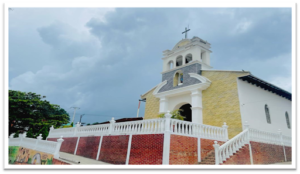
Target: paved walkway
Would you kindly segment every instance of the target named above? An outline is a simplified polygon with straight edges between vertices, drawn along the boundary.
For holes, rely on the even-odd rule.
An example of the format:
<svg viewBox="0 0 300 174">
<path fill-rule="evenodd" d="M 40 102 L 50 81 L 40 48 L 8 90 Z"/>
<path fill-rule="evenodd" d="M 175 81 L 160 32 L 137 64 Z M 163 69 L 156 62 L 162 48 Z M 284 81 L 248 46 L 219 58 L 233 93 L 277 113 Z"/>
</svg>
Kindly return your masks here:
<svg viewBox="0 0 300 174">
<path fill-rule="evenodd" d="M 283 162 L 279 163 L 269 164 L 270 165 L 291 165 L 292 164 L 290 160 L 289 162 Z"/>
<path fill-rule="evenodd" d="M 71 154 L 68 153 L 60 152 L 60 160 L 62 160 L 62 161 L 70 163 L 72 165 L 112 165 L 114 164 L 107 163 L 100 161 L 95 160 L 88 158 L 86 158 L 84 157 Z M 79 162 L 81 163 L 78 163 Z"/>
</svg>

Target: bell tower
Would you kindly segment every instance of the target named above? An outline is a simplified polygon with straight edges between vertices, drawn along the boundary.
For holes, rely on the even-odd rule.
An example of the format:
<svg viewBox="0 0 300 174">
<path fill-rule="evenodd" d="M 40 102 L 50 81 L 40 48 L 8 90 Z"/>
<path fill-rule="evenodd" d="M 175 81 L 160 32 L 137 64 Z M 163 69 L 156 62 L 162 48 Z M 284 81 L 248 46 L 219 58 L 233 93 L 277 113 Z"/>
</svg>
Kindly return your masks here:
<svg viewBox="0 0 300 174">
<path fill-rule="evenodd" d="M 183 111 L 182 115 L 184 116 L 186 121 L 189 121 L 197 123 L 202 123 L 202 91 L 207 89 L 210 85 L 211 81 L 205 77 L 201 75 L 201 70 L 205 70 L 212 69 L 210 65 L 210 43 L 201 39 L 198 37 L 194 37 L 190 39 L 185 38 L 180 41 L 174 46 L 172 50 L 163 51 L 163 61 L 162 82 L 157 86 L 153 92 L 153 94 L 155 97 L 160 99 L 159 113 L 164 113 L 168 111 L 172 111 L 178 109 Z M 187 33 L 188 29 L 186 27 L 185 33 L 187 38 Z"/>
<path fill-rule="evenodd" d="M 210 49 L 210 43 L 201 39 L 198 37 L 194 37 L 191 39 L 183 39 L 176 44 L 173 48 L 172 50 L 167 50 L 163 51 L 163 55 L 164 57 L 162 58 L 163 62 L 163 73 L 179 68 L 188 64 L 189 63 L 196 62 L 200 64 L 201 64 L 201 69 L 205 70 L 213 68 L 210 65 L 210 53 L 212 52 Z"/>
</svg>

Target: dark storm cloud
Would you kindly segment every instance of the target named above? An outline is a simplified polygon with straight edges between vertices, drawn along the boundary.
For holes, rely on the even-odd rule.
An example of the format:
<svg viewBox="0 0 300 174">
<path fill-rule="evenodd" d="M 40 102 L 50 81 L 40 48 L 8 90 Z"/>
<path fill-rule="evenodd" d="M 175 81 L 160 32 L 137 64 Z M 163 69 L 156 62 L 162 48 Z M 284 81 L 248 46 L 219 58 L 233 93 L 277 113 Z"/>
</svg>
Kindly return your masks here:
<svg viewBox="0 0 300 174">
<path fill-rule="evenodd" d="M 68 10 L 69 17 L 62 18 L 55 17 L 46 24 L 40 25 L 36 19 L 27 18 L 29 22 L 36 24 L 30 27 L 25 24 L 21 24 L 14 16 L 10 18 L 12 26 L 18 24 L 31 35 L 20 34 L 19 27 L 10 27 L 10 58 L 10 74 L 9 81 L 10 89 L 35 92 L 46 96 L 51 103 L 58 104 L 72 113 L 71 106 L 77 106 L 81 108 L 77 112 L 75 121 L 79 119 L 79 114 L 87 114 L 84 118 L 85 122 L 105 121 L 111 118 L 136 117 L 139 96 L 161 82 L 162 60 L 162 50 L 172 49 L 174 45 L 184 37 L 181 33 L 188 24 L 190 28 L 189 37 L 197 36 L 212 43 L 211 65 L 216 69 L 239 70 L 249 70 L 255 75 L 289 90 L 291 89 L 291 9 L 273 9 L 267 8 L 253 9 L 195 8 L 118 8 L 101 15 L 96 12 L 91 14 L 79 10 Z M 79 22 L 73 20 L 85 15 L 86 20 Z M 23 62 L 29 66 L 23 67 L 19 62 Z M 26 15 L 32 15 L 29 8 Z M 28 52 L 27 56 L 22 56 L 23 52 Z M 142 109 L 140 116 L 144 115 Z M 35 51 L 39 54 L 31 54 Z M 35 40 L 30 40 L 31 36 Z M 38 62 L 38 66 L 33 65 Z M 48 11 L 44 10 L 41 14 Z M 26 43 L 30 43 L 29 47 Z"/>
</svg>

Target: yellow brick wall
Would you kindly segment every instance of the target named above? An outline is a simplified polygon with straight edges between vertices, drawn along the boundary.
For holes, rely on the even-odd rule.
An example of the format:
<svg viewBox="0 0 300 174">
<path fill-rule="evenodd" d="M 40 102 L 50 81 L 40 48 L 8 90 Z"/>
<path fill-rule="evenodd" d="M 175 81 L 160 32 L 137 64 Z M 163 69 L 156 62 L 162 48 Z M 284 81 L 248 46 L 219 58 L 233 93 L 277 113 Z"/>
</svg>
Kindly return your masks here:
<svg viewBox="0 0 300 174">
<path fill-rule="evenodd" d="M 149 119 L 160 118 L 158 117 L 159 113 L 159 98 L 157 98 L 152 94 L 155 89 L 155 88 L 150 91 L 142 98 L 146 98 L 146 102 L 145 109 L 144 119 Z"/>
<path fill-rule="evenodd" d="M 203 112 L 203 124 L 215 126 L 222 126 L 225 121 L 228 126 L 228 133 L 230 139 L 242 131 L 242 127 L 240 109 L 239 104 L 237 84 L 237 77 L 247 75 L 250 73 L 243 72 L 211 71 L 207 71 L 203 70 L 201 75 L 208 78 L 212 82 L 210 87 L 202 92 Z"/>
</svg>

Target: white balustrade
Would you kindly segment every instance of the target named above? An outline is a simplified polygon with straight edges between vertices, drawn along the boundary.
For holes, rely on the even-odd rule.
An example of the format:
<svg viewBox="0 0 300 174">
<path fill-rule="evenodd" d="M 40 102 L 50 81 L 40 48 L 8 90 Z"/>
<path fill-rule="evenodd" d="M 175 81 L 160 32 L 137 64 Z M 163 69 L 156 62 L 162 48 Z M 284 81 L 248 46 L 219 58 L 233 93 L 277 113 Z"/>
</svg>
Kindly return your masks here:
<svg viewBox="0 0 300 174">
<path fill-rule="evenodd" d="M 283 135 L 282 134 L 282 139 L 284 146 L 287 146 L 291 147 L 291 143 L 292 141 L 291 137 L 290 137 Z"/>
<path fill-rule="evenodd" d="M 74 136 L 75 127 L 70 127 L 72 128 L 68 128 L 52 129 L 49 133 L 49 134 L 47 138 L 56 138 L 62 136 L 66 137 L 70 137 Z"/>
<path fill-rule="evenodd" d="M 40 140 L 38 143 L 37 148 L 36 146 L 35 150 L 44 152 L 48 153 L 53 154 L 55 153 L 56 145 L 57 147 L 57 142 L 50 141 L 46 141 Z"/>
<path fill-rule="evenodd" d="M 249 131 L 250 141 L 252 141 L 271 144 L 281 145 L 281 143 L 280 134 L 278 133 L 273 133 L 260 130 L 251 128 L 249 128 Z"/>
<path fill-rule="evenodd" d="M 215 164 L 218 165 L 222 163 L 236 152 L 245 145 L 249 143 L 249 149 L 251 164 L 253 164 L 252 153 L 250 141 L 253 141 L 263 143 L 279 145 L 284 146 L 291 146 L 291 137 L 286 136 L 282 135 L 282 133 L 279 129 L 278 133 L 273 133 L 260 130 L 251 128 L 249 128 L 249 126 L 246 121 L 245 128 L 246 129 L 231 139 L 220 146 L 216 143 L 218 142 L 216 140 L 214 145 L 213 145 L 215 149 Z M 284 156 L 285 154 L 285 149 L 284 151 Z"/>
<path fill-rule="evenodd" d="M 238 134 L 238 135 L 226 142 L 218 148 L 218 150 L 215 155 L 217 160 L 216 161 L 216 165 L 217 163 L 217 162 L 222 163 L 228 158 L 233 155 L 233 153 L 237 152 L 239 149 L 247 143 L 249 142 L 248 139 L 248 130 L 246 130 L 242 132 Z M 216 145 L 216 142 L 215 143 Z"/>
<path fill-rule="evenodd" d="M 21 142 L 20 146 L 25 147 L 31 149 L 35 149 L 36 145 L 36 144 L 38 140 L 33 138 L 22 138 L 22 142 Z"/>
<path fill-rule="evenodd" d="M 13 138 L 13 136 L 10 136 L 9 141 L 9 146 L 19 146 L 34 150 L 51 154 L 53 154 L 55 158 L 59 158 L 59 151 L 61 146 L 62 140 L 63 142 L 62 135 L 57 141 L 59 142 L 57 142 L 42 140 L 42 138 L 41 134 L 36 138 L 38 139 L 30 138 L 26 138 L 26 131 L 23 135 L 18 138 Z"/>
<path fill-rule="evenodd" d="M 138 121 L 126 122 L 116 123 L 114 124 L 113 133 L 115 134 L 119 134 L 128 133 L 137 134 L 142 133 L 140 134 L 155 133 L 162 133 L 164 130 L 165 119 L 147 119 L 149 120 Z"/>
<path fill-rule="evenodd" d="M 9 140 L 9 146 L 19 146 L 21 141 L 21 138 L 15 138 L 11 137 Z"/>
<path fill-rule="evenodd" d="M 109 128 L 109 124 L 103 124 L 99 125 L 95 125 L 89 126 L 78 127 L 77 130 L 76 135 L 78 136 L 82 136 L 95 135 L 108 132 Z"/>
<path fill-rule="evenodd" d="M 203 138 L 216 140 L 225 141 L 228 139 L 227 129 L 227 125 L 226 127 L 218 127 L 207 125 L 195 123 L 184 121 L 173 119 L 171 119 L 171 132 L 175 134 L 195 136 Z"/>
<path fill-rule="evenodd" d="M 69 128 L 65 128 L 55 129 L 51 127 L 48 138 L 52 138 L 62 136 L 66 137 L 70 137 L 98 135 L 107 135 L 114 134 L 112 135 L 125 134 L 141 134 L 164 133 L 165 129 L 166 118 L 152 119 L 143 120 L 139 121 L 135 121 L 115 123 L 115 119 L 114 121 L 113 117 L 109 124 L 105 124 L 79 127 L 79 125 L 75 125 L 78 127 Z M 225 122 L 222 127 L 218 127 L 200 124 L 184 121 L 174 119 L 170 119 L 170 129 L 171 133 L 176 134 L 203 138 L 222 141 L 226 141 L 228 139 L 227 126 Z"/>
</svg>

